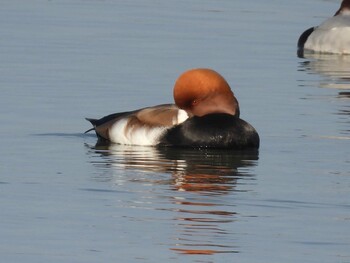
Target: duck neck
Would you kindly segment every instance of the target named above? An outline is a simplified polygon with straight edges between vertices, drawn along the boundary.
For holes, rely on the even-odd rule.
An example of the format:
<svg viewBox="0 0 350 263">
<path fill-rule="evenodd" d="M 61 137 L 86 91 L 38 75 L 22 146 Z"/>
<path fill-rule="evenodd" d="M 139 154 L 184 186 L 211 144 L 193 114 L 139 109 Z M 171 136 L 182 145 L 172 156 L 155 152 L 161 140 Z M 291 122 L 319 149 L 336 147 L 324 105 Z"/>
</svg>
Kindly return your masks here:
<svg viewBox="0 0 350 263">
<path fill-rule="evenodd" d="M 239 117 L 240 112 L 239 111 L 239 106 L 238 102 L 235 97 L 231 94 L 217 94 L 212 96 L 200 99 L 194 104 L 192 106 L 188 111 L 191 115 L 200 116 L 200 117 L 208 114 L 215 113 L 224 113 Z"/>
</svg>

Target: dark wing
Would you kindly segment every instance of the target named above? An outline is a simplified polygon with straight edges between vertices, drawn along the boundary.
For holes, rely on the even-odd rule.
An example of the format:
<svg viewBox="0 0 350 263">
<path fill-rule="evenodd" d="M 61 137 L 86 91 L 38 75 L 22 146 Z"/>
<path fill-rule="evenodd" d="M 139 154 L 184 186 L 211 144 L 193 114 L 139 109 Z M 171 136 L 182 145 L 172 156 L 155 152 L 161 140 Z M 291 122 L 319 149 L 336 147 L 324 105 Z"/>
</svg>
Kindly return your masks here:
<svg viewBox="0 0 350 263">
<path fill-rule="evenodd" d="M 93 128 L 92 128 L 84 132 L 87 133 L 94 130 L 95 130 L 96 134 L 99 138 L 108 139 L 109 139 L 109 136 L 108 131 L 110 126 L 114 123 L 122 118 L 124 118 L 131 115 L 135 113 L 135 111 L 132 111 L 128 112 L 124 112 L 111 114 L 104 117 L 100 119 L 84 118 L 92 124 Z"/>
</svg>

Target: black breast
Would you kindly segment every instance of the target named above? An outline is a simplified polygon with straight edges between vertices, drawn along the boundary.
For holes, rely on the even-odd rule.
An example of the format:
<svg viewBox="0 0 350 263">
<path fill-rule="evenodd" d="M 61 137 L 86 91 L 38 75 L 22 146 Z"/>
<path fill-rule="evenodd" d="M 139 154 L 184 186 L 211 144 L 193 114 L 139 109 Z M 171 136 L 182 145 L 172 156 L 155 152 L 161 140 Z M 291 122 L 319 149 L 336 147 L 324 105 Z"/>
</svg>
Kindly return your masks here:
<svg viewBox="0 0 350 263">
<path fill-rule="evenodd" d="M 170 129 L 161 139 L 160 145 L 187 147 L 225 148 L 236 149 L 258 149 L 260 140 L 257 132 L 250 124 L 239 118 L 228 114 L 211 114 L 201 117 L 193 117 L 185 121 L 185 122 Z"/>
</svg>

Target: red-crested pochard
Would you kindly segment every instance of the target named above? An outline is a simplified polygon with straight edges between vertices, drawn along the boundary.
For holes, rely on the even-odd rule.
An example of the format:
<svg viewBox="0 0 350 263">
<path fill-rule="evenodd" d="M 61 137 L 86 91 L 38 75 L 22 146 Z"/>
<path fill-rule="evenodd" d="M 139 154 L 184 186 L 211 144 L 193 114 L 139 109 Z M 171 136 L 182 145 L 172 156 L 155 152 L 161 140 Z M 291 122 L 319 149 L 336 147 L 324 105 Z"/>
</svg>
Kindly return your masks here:
<svg viewBox="0 0 350 263">
<path fill-rule="evenodd" d="M 243 149 L 258 149 L 260 140 L 257 131 L 247 122 L 239 118 L 240 111 L 238 102 L 226 80 L 215 70 L 199 68 L 186 71 L 176 81 L 173 92 L 175 104 L 165 104 L 131 111 L 112 114 L 99 119 L 87 119 L 94 127 L 88 131 L 94 130 L 99 138 L 115 143 L 134 145 L 152 145 L 186 147 L 197 147 Z"/>
</svg>

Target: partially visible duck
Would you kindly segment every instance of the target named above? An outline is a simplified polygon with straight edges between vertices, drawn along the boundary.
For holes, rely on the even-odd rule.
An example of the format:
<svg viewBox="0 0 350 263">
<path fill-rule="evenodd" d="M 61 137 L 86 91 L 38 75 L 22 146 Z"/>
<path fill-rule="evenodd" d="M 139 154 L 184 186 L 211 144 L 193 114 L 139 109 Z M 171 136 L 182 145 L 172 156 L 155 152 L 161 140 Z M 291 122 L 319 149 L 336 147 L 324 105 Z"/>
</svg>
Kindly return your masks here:
<svg viewBox="0 0 350 263">
<path fill-rule="evenodd" d="M 238 102 L 225 79 L 216 71 L 209 69 L 191 69 L 182 74 L 176 81 L 173 92 L 175 104 L 165 104 L 132 111 L 112 114 L 99 119 L 87 119 L 94 127 L 88 131 L 94 130 L 99 138 L 120 144 L 139 145 L 155 145 L 168 146 L 191 147 L 228 148 L 234 149 L 259 148 L 259 136 L 255 129 L 247 122 L 239 118 L 240 111 Z"/>
<path fill-rule="evenodd" d="M 344 54 L 350 54 L 350 0 L 343 0 L 339 9 L 334 16 L 328 19 L 318 26 L 307 29 L 300 37 L 298 41 L 298 55 L 303 57 L 303 51 L 306 50 L 317 52 L 327 53 Z"/>
</svg>

